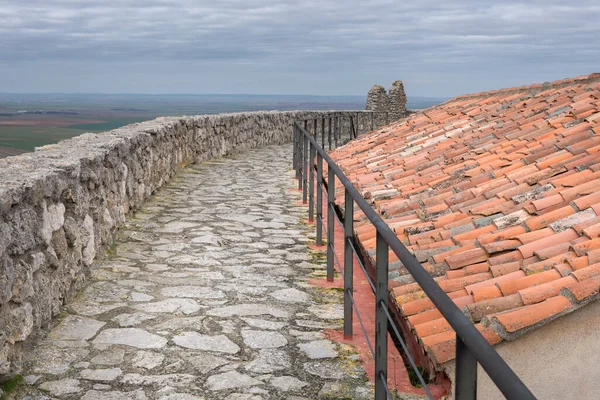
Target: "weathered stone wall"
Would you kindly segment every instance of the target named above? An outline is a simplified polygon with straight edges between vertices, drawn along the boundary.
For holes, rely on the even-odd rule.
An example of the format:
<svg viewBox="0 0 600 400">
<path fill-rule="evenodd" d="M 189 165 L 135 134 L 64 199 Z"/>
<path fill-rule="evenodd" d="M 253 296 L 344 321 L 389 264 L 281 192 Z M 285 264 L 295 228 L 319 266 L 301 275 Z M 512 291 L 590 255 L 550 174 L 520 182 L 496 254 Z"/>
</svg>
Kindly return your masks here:
<svg viewBox="0 0 600 400">
<path fill-rule="evenodd" d="M 40 329 L 47 327 L 60 308 L 82 285 L 96 256 L 111 244 L 118 228 L 129 214 L 139 208 L 147 198 L 186 165 L 266 145 L 291 141 L 292 120 L 305 117 L 321 117 L 325 112 L 298 111 L 294 112 L 259 112 L 188 117 L 167 117 L 128 126 L 100 134 L 86 134 L 52 145 L 45 146 L 35 152 L 0 160 L 0 375 L 19 369 L 22 346 L 37 335 Z"/>
</svg>

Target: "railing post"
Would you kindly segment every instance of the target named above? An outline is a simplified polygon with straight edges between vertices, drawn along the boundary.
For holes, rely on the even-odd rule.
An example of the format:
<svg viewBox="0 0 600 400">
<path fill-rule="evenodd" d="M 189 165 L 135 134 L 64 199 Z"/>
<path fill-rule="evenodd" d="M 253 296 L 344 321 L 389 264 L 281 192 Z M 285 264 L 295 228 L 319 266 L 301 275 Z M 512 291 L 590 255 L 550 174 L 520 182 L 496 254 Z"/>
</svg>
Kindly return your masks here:
<svg viewBox="0 0 600 400">
<path fill-rule="evenodd" d="M 332 146 L 332 119 L 335 118 L 330 116 L 328 119 L 328 149 L 331 150 Z"/>
<path fill-rule="evenodd" d="M 386 120 L 386 125 L 390 124 L 389 123 L 389 112 L 387 112 L 385 113 L 386 117 L 385 122 Z"/>
<path fill-rule="evenodd" d="M 353 227 L 354 201 L 349 191 L 347 189 L 345 193 L 344 230 L 344 337 L 347 339 L 352 337 L 353 333 L 353 310 L 351 297 L 353 293 L 353 256 L 350 242 L 353 237 Z"/>
<path fill-rule="evenodd" d="M 323 159 L 320 153 L 317 153 L 317 196 L 316 223 L 316 246 L 322 246 L 322 226 L 323 222 L 322 213 L 322 203 L 323 193 L 322 189 L 323 181 Z"/>
<path fill-rule="evenodd" d="M 315 146 L 311 143 L 313 142 L 309 142 L 310 151 L 309 152 L 309 162 L 308 166 L 309 170 L 309 222 L 314 222 L 314 181 L 315 183 L 314 174 Z"/>
<path fill-rule="evenodd" d="M 298 190 L 302 190 L 303 185 L 302 174 L 303 150 L 302 152 L 303 140 L 303 133 L 299 126 L 297 126 L 297 152 L 298 150 L 297 167 L 296 176 L 298 180 Z"/>
<path fill-rule="evenodd" d="M 313 135 L 316 142 L 318 143 L 318 131 L 317 122 L 317 118 L 314 118 L 313 121 L 313 127 L 314 135 Z"/>
<path fill-rule="evenodd" d="M 293 166 L 295 174 L 295 177 L 298 178 L 298 157 L 299 155 L 297 143 L 298 143 L 298 129 L 297 124 L 298 123 L 294 122 L 292 127 L 293 129 L 293 134 L 292 132 L 293 138 Z"/>
<path fill-rule="evenodd" d="M 357 136 L 360 135 L 360 125 L 359 116 L 360 114 L 357 110 L 356 117 L 356 134 Z"/>
<path fill-rule="evenodd" d="M 302 138 L 304 139 L 303 144 L 303 156 L 302 160 L 303 178 L 303 203 L 306 204 L 307 202 L 307 185 L 308 175 L 307 177 L 308 171 L 308 151 L 309 139 L 306 135 Z"/>
<path fill-rule="evenodd" d="M 455 400 L 476 400 L 477 384 L 477 361 L 474 355 L 466 346 L 458 335 L 456 337 L 455 386 Z"/>
<path fill-rule="evenodd" d="M 376 326 L 375 333 L 375 400 L 385 400 L 387 397 L 386 389 L 383 382 L 387 382 L 387 349 L 388 339 L 387 335 L 388 329 L 388 323 L 386 314 L 384 310 L 387 310 L 388 302 L 388 245 L 383 238 L 378 230 L 376 240 L 376 269 L 375 273 L 376 277 L 376 299 L 375 322 Z"/>
<path fill-rule="evenodd" d="M 297 154 L 296 150 L 296 134 L 297 134 L 296 130 L 296 126 L 295 121 L 292 126 L 292 133 L 293 153 L 293 168 L 296 172 L 296 158 Z"/>
<path fill-rule="evenodd" d="M 322 125 L 321 123 L 322 128 L 321 133 L 321 145 L 322 149 L 325 149 L 325 118 L 323 118 L 321 119 Z"/>
<path fill-rule="evenodd" d="M 338 146 L 338 137 L 340 129 L 340 117 L 338 114 L 336 117 L 336 128 L 334 132 L 334 147 L 337 148 Z"/>
<path fill-rule="evenodd" d="M 327 190 L 328 194 L 327 215 L 328 223 L 327 236 L 327 281 L 332 282 L 334 279 L 334 231 L 335 227 L 334 222 L 335 217 L 334 213 L 335 187 L 335 174 L 332 168 L 328 165 L 328 185 Z"/>
</svg>

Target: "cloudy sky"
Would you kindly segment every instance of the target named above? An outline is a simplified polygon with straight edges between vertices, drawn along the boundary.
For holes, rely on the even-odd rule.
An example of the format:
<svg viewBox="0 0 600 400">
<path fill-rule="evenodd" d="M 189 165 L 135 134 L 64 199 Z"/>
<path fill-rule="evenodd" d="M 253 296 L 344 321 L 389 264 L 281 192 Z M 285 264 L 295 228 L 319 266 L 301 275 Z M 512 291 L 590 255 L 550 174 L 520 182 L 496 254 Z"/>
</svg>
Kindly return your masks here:
<svg viewBox="0 0 600 400">
<path fill-rule="evenodd" d="M 408 95 L 445 96 L 557 79 L 600 71 L 600 1 L 566 1 L 404 0 L 306 0 L 277 3 L 266 0 L 109 0 L 98 1 L 72 0 L 0 0 L 0 92 L 209 93 L 318 94 L 364 94 L 375 82 L 387 87 L 396 79 L 403 79 Z"/>
</svg>

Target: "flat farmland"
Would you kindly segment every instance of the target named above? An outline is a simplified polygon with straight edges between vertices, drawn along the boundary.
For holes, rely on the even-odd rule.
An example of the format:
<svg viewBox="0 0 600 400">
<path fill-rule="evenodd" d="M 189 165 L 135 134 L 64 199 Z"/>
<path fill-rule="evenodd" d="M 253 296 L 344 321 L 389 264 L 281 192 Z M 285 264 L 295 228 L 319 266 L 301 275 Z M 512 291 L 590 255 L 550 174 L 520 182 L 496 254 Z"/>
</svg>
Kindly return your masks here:
<svg viewBox="0 0 600 400">
<path fill-rule="evenodd" d="M 297 95 L 159 95 L 67 94 L 0 94 L 0 157 L 14 155 L 24 151 L 32 151 L 37 147 L 52 143 L 88 132 L 103 132 L 133 123 L 153 119 L 160 116 L 192 115 L 265 110 L 351 110 L 364 109 L 365 96 L 319 96 Z M 446 99 L 426 98 L 413 98 L 408 101 L 408 108 L 425 108 L 441 102 Z"/>
</svg>

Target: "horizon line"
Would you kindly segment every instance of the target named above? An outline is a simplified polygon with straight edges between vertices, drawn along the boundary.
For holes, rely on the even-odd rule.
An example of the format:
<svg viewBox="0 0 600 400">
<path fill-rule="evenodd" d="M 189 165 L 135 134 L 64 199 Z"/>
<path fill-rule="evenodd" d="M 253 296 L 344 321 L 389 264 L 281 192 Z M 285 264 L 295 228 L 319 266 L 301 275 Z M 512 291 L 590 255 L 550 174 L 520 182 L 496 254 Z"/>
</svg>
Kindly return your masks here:
<svg viewBox="0 0 600 400">
<path fill-rule="evenodd" d="M 320 94 L 280 94 L 242 93 L 131 93 L 125 92 L 121 93 L 111 92 L 0 92 L 0 95 L 100 95 L 137 96 L 285 96 L 289 97 L 294 96 L 317 97 L 357 97 L 366 98 L 366 94 L 362 95 L 352 94 L 330 94 L 326 95 Z M 447 99 L 452 98 L 447 96 L 430 96 L 414 95 L 413 98 Z"/>
</svg>

